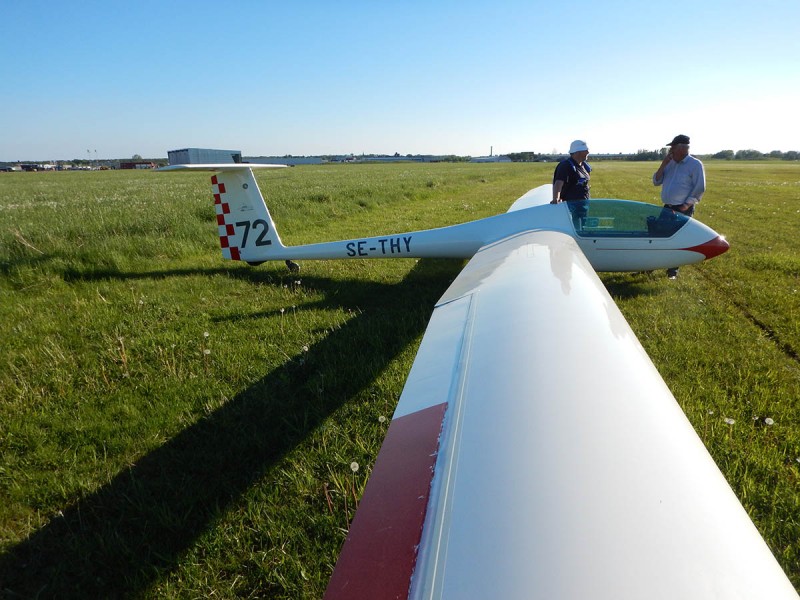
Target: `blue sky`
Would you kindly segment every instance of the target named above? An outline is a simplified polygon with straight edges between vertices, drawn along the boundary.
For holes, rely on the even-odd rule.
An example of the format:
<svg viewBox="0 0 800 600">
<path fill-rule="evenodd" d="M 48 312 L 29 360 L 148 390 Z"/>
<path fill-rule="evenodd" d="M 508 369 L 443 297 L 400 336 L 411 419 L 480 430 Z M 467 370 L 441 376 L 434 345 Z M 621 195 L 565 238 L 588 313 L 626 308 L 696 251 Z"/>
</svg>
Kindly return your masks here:
<svg viewBox="0 0 800 600">
<path fill-rule="evenodd" d="M 245 155 L 376 153 L 481 155 L 523 151 L 564 152 L 573 138 L 585 139 L 593 153 L 658 149 L 678 133 L 690 134 L 695 154 L 729 149 L 800 150 L 800 1 L 768 0 L 746 3 L 712 0 L 675 0 L 658 4 L 633 0 L 584 1 L 405 1 L 275 2 L 237 1 L 32 2 L 4 0 L 0 106 L 0 160 L 57 160 L 79 158 L 165 157 L 169 149 L 198 146 L 242 150 Z"/>
</svg>

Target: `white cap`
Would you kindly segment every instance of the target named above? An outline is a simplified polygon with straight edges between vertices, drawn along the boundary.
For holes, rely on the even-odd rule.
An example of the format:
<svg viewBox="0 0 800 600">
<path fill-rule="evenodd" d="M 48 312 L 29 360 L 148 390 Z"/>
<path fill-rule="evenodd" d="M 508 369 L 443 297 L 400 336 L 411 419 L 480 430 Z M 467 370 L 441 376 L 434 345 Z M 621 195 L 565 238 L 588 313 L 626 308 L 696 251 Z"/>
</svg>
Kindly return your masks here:
<svg viewBox="0 0 800 600">
<path fill-rule="evenodd" d="M 589 151 L 588 147 L 585 141 L 581 140 L 575 140 L 570 144 L 569 155 L 578 152 L 585 151 Z"/>
</svg>

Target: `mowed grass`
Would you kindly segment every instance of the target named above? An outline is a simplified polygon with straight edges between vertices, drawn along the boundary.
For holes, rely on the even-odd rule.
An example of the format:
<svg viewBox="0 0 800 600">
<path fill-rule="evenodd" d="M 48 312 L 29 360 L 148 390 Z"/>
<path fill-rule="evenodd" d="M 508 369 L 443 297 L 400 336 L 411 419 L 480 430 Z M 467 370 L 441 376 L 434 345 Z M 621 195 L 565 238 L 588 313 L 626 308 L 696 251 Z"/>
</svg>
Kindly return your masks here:
<svg viewBox="0 0 800 600">
<path fill-rule="evenodd" d="M 462 267 L 461 261 L 421 260 L 304 262 L 300 274 L 290 274 L 281 263 L 253 267 L 221 260 L 207 174 L 132 172 L 0 173 L 0 595 L 7 597 L 223 597 L 318 598 L 323 593 L 434 304 Z M 800 589 L 800 269 L 800 166 L 794 163 L 708 162 L 709 189 L 695 216 L 729 238 L 733 250 L 718 259 L 682 269 L 679 281 L 669 282 L 663 274 L 604 274 L 603 280 L 794 585 Z M 284 242 L 292 244 L 406 231 L 461 222 L 501 212 L 528 189 L 550 181 L 553 164 L 398 164 L 315 166 L 256 173 Z M 649 183 L 655 164 L 597 162 L 592 195 L 658 202 L 658 190 Z"/>
</svg>

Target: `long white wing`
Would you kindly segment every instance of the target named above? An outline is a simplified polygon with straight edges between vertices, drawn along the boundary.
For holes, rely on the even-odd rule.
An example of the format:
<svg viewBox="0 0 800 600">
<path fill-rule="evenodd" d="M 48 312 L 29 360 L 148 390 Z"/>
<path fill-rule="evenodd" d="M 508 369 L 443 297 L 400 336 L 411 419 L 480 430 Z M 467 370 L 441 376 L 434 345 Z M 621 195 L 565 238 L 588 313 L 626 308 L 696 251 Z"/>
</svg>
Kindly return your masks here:
<svg viewBox="0 0 800 600">
<path fill-rule="evenodd" d="M 540 231 L 517 235 L 479 251 L 437 304 L 325 597 L 329 598 L 388 598 L 619 599 L 798 598 L 792 587 L 614 303 L 572 238 L 559 233 Z"/>
<path fill-rule="evenodd" d="M 546 184 L 530 190 L 514 202 L 506 212 L 512 212 L 535 206 L 547 204 L 552 200 L 552 184 Z"/>
</svg>

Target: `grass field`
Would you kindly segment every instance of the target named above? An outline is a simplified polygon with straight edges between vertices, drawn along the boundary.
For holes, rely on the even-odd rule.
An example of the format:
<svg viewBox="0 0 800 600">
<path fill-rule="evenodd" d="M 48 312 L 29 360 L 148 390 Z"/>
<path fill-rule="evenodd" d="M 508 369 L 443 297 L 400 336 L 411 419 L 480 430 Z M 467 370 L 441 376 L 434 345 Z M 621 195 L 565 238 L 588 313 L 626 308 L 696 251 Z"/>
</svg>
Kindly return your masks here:
<svg viewBox="0 0 800 600">
<path fill-rule="evenodd" d="M 463 265 L 460 261 L 424 260 L 306 262 L 294 276 L 280 263 L 253 268 L 221 260 L 207 174 L 126 172 L 0 173 L 0 597 L 317 598 L 322 595 L 433 306 Z M 729 238 L 733 249 L 718 259 L 682 269 L 677 282 L 662 274 L 606 274 L 601 277 L 795 587 L 800 583 L 800 164 L 784 162 L 744 163 L 708 162 L 708 191 L 695 216 Z M 406 231 L 466 221 L 503 211 L 528 189 L 550 181 L 553 164 L 397 164 L 310 166 L 256 174 L 285 244 L 293 244 Z M 594 165 L 592 196 L 659 201 L 650 179 L 655 164 L 601 162 Z"/>
</svg>

